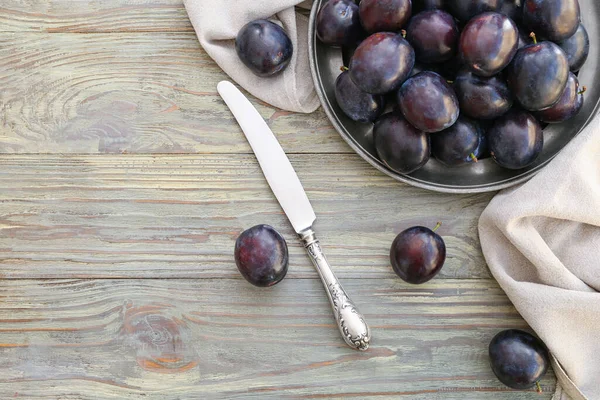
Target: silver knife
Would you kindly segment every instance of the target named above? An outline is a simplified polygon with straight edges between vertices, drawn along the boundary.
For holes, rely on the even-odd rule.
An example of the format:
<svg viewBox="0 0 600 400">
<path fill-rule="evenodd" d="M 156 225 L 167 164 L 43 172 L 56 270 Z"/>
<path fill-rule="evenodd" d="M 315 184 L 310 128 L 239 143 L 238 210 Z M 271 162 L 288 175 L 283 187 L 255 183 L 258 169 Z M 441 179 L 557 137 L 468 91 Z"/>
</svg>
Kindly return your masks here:
<svg viewBox="0 0 600 400">
<path fill-rule="evenodd" d="M 316 217 L 312 207 L 293 167 L 271 130 L 255 108 L 241 92 L 231 83 L 227 81 L 221 81 L 217 86 L 217 90 L 235 117 L 252 148 L 260 165 L 266 179 L 297 234 L 300 238 L 326 289 L 340 333 L 347 344 L 354 349 L 367 350 L 370 344 L 371 336 L 370 330 L 362 315 L 348 296 L 332 271 L 321 249 L 312 227 Z"/>
</svg>

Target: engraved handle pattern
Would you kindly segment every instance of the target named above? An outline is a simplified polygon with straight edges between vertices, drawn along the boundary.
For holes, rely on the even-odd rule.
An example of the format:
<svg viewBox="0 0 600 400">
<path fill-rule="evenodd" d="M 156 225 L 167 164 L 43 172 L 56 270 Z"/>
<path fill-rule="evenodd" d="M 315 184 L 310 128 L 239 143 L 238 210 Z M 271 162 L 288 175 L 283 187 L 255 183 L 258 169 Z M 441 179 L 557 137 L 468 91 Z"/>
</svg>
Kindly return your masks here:
<svg viewBox="0 0 600 400">
<path fill-rule="evenodd" d="M 300 237 L 314 265 L 318 272 L 325 287 L 341 334 L 347 344 L 352 348 L 364 351 L 368 349 L 371 338 L 370 330 L 362 315 L 354 304 L 350 299 L 333 273 L 324 255 L 312 229 L 309 229 L 300 233 Z"/>
</svg>

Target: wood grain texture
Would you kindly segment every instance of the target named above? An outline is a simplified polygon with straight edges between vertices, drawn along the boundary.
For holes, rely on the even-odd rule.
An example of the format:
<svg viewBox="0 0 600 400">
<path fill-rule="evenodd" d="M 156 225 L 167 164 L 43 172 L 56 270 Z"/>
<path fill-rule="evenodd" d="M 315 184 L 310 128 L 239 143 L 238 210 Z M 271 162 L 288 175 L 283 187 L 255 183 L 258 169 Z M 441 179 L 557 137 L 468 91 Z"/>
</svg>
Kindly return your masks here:
<svg viewBox="0 0 600 400">
<path fill-rule="evenodd" d="M 122 280 L 0 281 L 0 354 L 5 362 L 0 363 L 0 398 L 39 398 L 159 398 L 164 399 L 219 398 L 330 398 L 475 399 L 549 399 L 554 383 L 551 373 L 541 382 L 546 394 L 510 391 L 496 380 L 488 365 L 487 343 L 499 330 L 510 327 L 528 328 L 495 283 L 490 280 L 435 280 L 416 288 L 395 279 L 350 280 L 345 288 L 361 307 L 373 330 L 374 341 L 368 352 L 357 352 L 346 347 L 339 338 L 322 288 L 317 280 L 286 280 L 267 290 L 253 287 L 242 280 L 214 280 Z"/>
<path fill-rule="evenodd" d="M 84 0 L 20 0 L 3 2 L 0 8 L 0 31 L 11 32 L 20 32 L 27 31 L 52 33 L 57 32 L 69 32 L 73 33 L 92 32 L 171 32 L 193 31 L 181 0 L 116 0 L 106 1 Z"/>
<path fill-rule="evenodd" d="M 157 277 L 200 278 L 233 277 L 238 275 L 232 256 L 235 239 L 243 230 L 260 223 L 270 224 L 283 234 L 290 246 L 291 278 L 313 278 L 317 276 L 297 238 L 266 182 L 253 155 L 209 155 L 145 156 L 139 155 L 87 156 L 14 155 L 0 157 L 0 273 L 7 278 L 37 277 Z M 440 276 L 451 278 L 486 278 L 490 276 L 480 251 L 476 227 L 478 216 L 490 199 L 492 194 L 453 195 L 434 193 L 401 184 L 378 172 L 356 155 L 339 155 L 331 156 L 298 154 L 289 156 L 317 213 L 315 228 L 335 272 L 342 278 L 391 277 L 393 273 L 389 264 L 389 247 L 396 234 L 413 225 L 434 226 L 439 219 L 443 224 L 439 231 L 446 241 L 449 256 Z"/>
<path fill-rule="evenodd" d="M 48 34 L 28 33 L 18 34 L 4 32 L 0 34 L 0 153 L 251 153 L 250 148 L 227 107 L 216 92 L 217 82 L 228 78 L 201 48 L 194 33 L 108 34 Z M 254 104 L 276 134 L 285 151 L 293 153 L 311 153 L 352 152 L 335 131 L 322 110 L 309 115 L 284 112 L 251 97 Z"/>
</svg>

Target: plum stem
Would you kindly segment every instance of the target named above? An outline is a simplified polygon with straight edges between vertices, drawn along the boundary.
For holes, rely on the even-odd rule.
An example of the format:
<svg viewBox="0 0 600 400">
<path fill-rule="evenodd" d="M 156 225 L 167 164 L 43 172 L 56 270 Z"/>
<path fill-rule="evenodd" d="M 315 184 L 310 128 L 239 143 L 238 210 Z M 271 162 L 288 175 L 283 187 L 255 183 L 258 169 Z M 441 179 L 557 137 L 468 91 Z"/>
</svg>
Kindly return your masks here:
<svg viewBox="0 0 600 400">
<path fill-rule="evenodd" d="M 539 382 L 538 380 L 536 383 L 536 389 L 537 393 L 540 393 L 540 395 L 543 391 Z"/>
<path fill-rule="evenodd" d="M 443 223 L 438 221 L 436 225 L 433 229 L 432 231 L 435 232 L 442 224 Z"/>
<path fill-rule="evenodd" d="M 537 41 L 537 37 L 535 33 L 533 32 L 531 32 L 529 36 L 532 38 L 534 44 L 535 44 L 539 43 Z"/>
<path fill-rule="evenodd" d="M 587 91 L 587 87 L 585 86 L 583 86 L 580 91 L 579 90 L 577 94 L 581 94 L 580 95 L 585 93 Z"/>
<path fill-rule="evenodd" d="M 345 66 L 341 66 L 340 69 L 342 72 L 348 71 L 349 69 L 349 68 Z"/>
<path fill-rule="evenodd" d="M 447 80 L 448 85 L 449 84 L 453 84 L 455 82 L 452 80 Z"/>
<path fill-rule="evenodd" d="M 469 156 L 474 162 L 478 162 L 478 158 L 476 157 L 474 153 L 470 153 Z"/>
<path fill-rule="evenodd" d="M 400 31 L 400 32 L 403 38 L 405 38 L 407 34 L 407 31 L 403 29 Z"/>
</svg>

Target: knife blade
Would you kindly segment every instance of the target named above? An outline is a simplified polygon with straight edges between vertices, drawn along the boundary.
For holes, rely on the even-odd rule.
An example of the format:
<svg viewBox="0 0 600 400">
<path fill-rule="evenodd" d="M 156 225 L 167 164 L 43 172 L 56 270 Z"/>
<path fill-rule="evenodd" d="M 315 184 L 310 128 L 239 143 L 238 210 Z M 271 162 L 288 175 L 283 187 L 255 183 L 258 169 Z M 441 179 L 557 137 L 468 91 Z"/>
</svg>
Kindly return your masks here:
<svg viewBox="0 0 600 400">
<path fill-rule="evenodd" d="M 312 227 L 316 217 L 313 209 L 294 169 L 273 133 L 258 112 L 245 96 L 230 82 L 221 81 L 217 86 L 217 90 L 235 117 L 250 144 L 268 183 L 303 244 L 325 287 L 340 333 L 347 344 L 354 349 L 367 350 L 371 340 L 370 328 L 333 273 L 323 253 Z"/>
<path fill-rule="evenodd" d="M 244 95 L 231 83 L 227 81 L 223 81 L 218 84 L 217 89 L 220 95 L 228 106 L 241 127 L 256 156 L 264 175 L 272 190 L 296 232 L 299 233 L 311 227 L 316 218 L 314 211 L 294 169 L 281 146 L 264 120 Z"/>
</svg>

